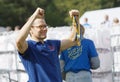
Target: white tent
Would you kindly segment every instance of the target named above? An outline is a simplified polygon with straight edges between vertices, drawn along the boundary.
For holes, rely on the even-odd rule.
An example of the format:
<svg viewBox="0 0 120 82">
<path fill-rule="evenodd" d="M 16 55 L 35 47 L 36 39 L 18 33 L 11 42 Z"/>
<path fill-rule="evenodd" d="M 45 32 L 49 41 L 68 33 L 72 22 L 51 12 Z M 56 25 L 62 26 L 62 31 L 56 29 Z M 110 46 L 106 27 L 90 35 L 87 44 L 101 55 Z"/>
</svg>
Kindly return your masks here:
<svg viewBox="0 0 120 82">
<path fill-rule="evenodd" d="M 104 9 L 99 10 L 89 11 L 85 12 L 80 18 L 80 23 L 83 24 L 84 22 L 84 18 L 88 17 L 86 18 L 88 18 L 88 22 L 93 26 L 91 27 L 96 27 L 100 26 L 100 23 L 104 20 L 104 16 L 107 15 L 109 16 L 110 21 L 112 21 L 114 20 L 112 19 L 117 17 L 120 21 L 120 7 L 118 7 L 114 8 Z"/>
<path fill-rule="evenodd" d="M 3 32 L 7 30 L 5 28 L 0 26 L 0 32 Z"/>
</svg>

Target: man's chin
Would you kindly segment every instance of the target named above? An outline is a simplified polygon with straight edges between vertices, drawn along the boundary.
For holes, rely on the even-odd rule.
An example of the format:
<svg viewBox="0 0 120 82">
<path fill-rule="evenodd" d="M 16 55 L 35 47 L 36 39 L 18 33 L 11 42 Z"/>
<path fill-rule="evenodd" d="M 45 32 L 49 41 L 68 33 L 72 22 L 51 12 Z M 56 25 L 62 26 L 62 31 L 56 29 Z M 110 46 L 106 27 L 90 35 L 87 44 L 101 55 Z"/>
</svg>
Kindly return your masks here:
<svg viewBox="0 0 120 82">
<path fill-rule="evenodd" d="M 45 39 L 46 37 L 47 36 L 42 36 L 41 39 Z"/>
</svg>

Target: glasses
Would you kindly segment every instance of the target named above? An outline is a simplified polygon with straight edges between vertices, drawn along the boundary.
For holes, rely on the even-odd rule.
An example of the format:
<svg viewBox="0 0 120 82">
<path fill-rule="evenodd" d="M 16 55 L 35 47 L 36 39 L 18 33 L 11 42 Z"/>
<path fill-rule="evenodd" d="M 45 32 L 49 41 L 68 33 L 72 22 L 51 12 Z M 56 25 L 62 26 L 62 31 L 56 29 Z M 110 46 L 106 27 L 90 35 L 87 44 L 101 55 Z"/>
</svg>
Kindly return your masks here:
<svg viewBox="0 0 120 82">
<path fill-rule="evenodd" d="M 35 27 L 42 30 L 46 28 L 48 28 L 48 26 L 46 25 L 41 25 L 39 26 L 33 26 L 31 27 Z"/>
</svg>

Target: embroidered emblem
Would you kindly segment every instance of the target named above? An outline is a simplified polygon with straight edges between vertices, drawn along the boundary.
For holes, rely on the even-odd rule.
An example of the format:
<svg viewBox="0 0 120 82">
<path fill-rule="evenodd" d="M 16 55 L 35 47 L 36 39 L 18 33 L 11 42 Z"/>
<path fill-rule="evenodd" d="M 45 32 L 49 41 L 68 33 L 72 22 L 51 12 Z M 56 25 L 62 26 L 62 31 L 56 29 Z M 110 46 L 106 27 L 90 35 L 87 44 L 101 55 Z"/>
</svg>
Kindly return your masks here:
<svg viewBox="0 0 120 82">
<path fill-rule="evenodd" d="M 55 47 L 53 46 L 49 46 L 49 48 L 51 51 L 55 50 Z"/>
<path fill-rule="evenodd" d="M 81 55 L 82 51 L 82 46 L 74 48 L 73 49 L 71 48 L 68 49 L 68 57 L 73 60 L 74 59 L 75 59 Z"/>
</svg>

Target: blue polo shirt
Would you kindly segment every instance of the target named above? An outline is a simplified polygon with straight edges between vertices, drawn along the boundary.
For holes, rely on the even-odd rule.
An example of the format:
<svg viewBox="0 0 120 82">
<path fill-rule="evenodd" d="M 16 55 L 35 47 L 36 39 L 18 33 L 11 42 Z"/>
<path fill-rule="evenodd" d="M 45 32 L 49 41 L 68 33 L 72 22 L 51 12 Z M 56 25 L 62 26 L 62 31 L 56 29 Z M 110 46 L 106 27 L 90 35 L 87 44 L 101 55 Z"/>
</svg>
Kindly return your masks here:
<svg viewBox="0 0 120 82">
<path fill-rule="evenodd" d="M 28 49 L 24 52 L 26 53 L 22 54 L 18 53 L 20 54 L 20 58 L 24 66 L 26 71 L 28 74 L 29 78 L 29 82 L 62 82 L 61 74 L 60 69 L 59 58 L 58 56 L 60 48 L 60 41 L 58 40 L 48 40 L 43 43 L 45 44 L 39 43 L 41 42 L 37 42 L 31 40 L 27 41 L 28 43 Z"/>
<path fill-rule="evenodd" d="M 60 58 L 62 61 L 63 59 L 65 63 L 64 70 L 65 72 L 69 72 L 69 71 L 77 73 L 78 72 L 82 70 L 90 71 L 91 66 L 90 65 L 90 59 L 91 57 L 95 57 L 98 56 L 97 52 L 95 48 L 94 44 L 92 40 L 87 39 L 83 38 L 85 39 L 82 39 L 81 44 L 81 46 L 74 46 L 68 49 L 63 51 L 61 54 Z"/>
</svg>

